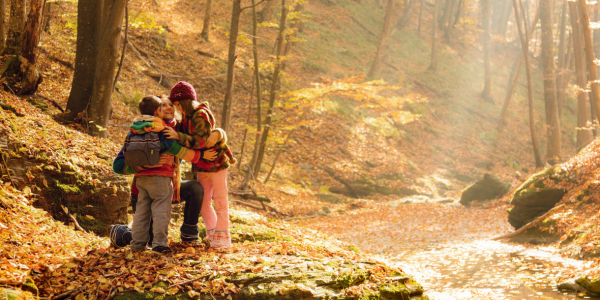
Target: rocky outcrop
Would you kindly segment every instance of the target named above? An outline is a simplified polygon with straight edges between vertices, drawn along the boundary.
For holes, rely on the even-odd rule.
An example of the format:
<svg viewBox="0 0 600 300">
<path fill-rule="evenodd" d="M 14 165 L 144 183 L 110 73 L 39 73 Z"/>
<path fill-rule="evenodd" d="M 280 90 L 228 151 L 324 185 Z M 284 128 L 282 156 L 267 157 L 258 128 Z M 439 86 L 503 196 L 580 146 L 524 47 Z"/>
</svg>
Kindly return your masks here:
<svg viewBox="0 0 600 300">
<path fill-rule="evenodd" d="M 560 201 L 567 191 L 562 189 L 547 187 L 543 182 L 549 179 L 555 181 L 562 180 L 556 174 L 555 168 L 549 168 L 533 175 L 526 181 L 515 191 L 511 200 L 513 208 L 509 210 L 508 222 L 517 229 L 530 222 L 537 217 L 545 213 L 555 206 Z"/>
<path fill-rule="evenodd" d="M 491 200 L 501 196 L 509 192 L 511 186 L 510 182 L 502 180 L 492 174 L 485 174 L 483 178 L 467 188 L 463 192 L 460 201 L 460 203 L 464 205 L 468 205 L 472 202 L 478 200 Z"/>
</svg>

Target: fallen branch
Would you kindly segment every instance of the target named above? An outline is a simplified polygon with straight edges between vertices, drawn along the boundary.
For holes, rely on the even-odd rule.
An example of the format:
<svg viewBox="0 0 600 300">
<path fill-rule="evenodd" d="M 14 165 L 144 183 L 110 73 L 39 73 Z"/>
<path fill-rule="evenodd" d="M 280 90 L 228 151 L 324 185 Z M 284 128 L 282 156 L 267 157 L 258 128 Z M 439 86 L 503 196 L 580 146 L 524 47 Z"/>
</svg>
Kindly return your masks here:
<svg viewBox="0 0 600 300">
<path fill-rule="evenodd" d="M 229 194 L 235 195 L 241 197 L 242 199 L 259 201 L 262 202 L 271 202 L 270 198 L 266 197 L 259 196 L 255 195 L 252 193 L 242 192 L 230 191 Z"/>
<path fill-rule="evenodd" d="M 79 230 L 83 232 L 86 232 L 79 224 L 75 217 L 71 214 L 68 214 L 70 218 L 71 218 L 74 223 L 75 227 Z"/>
<path fill-rule="evenodd" d="M 84 290 L 86 287 L 87 286 L 82 286 L 80 287 L 66 292 L 52 297 L 51 300 L 58 300 L 66 298 L 79 292 Z"/>
<path fill-rule="evenodd" d="M 348 190 L 353 198 L 359 198 L 358 195 L 354 189 L 349 181 L 342 178 L 336 175 L 334 170 L 329 167 L 327 167 L 323 170 L 326 172 L 334 179 L 339 182 L 346 186 Z"/>
<path fill-rule="evenodd" d="M 202 279 L 210 277 L 213 274 L 205 274 L 207 275 L 200 276 L 200 277 L 188 280 L 181 283 L 175 284 L 170 285 L 169 288 L 170 289 L 176 286 L 180 286 L 188 284 Z"/>
<path fill-rule="evenodd" d="M 245 206 L 259 210 L 263 210 L 263 208 L 259 206 L 248 203 L 242 202 L 243 201 L 232 200 L 233 203 L 240 205 Z"/>
<path fill-rule="evenodd" d="M 289 214 L 280 212 L 272 206 L 270 205 L 268 205 L 263 202 L 261 202 L 262 205 L 267 207 L 271 209 L 274 212 L 282 216 L 289 216 Z"/>
<path fill-rule="evenodd" d="M 304 219 L 314 218 L 317 216 L 307 216 L 305 217 L 298 217 L 288 218 L 283 219 L 281 220 L 285 221 L 299 220 Z"/>
<path fill-rule="evenodd" d="M 543 220 L 547 218 L 549 216 L 555 213 L 557 213 L 561 211 L 566 208 L 565 204 L 563 204 L 553 208 L 541 216 L 538 217 L 529 223 L 525 225 L 519 229 L 511 233 L 496 237 L 492 238 L 492 240 L 498 240 L 511 238 L 520 234 L 535 226 Z"/>
<path fill-rule="evenodd" d="M 36 94 L 32 96 L 34 97 L 38 97 L 49 102 L 56 108 L 63 113 L 65 112 L 65 109 L 61 106 L 56 101 L 45 96 L 38 94 Z"/>
</svg>

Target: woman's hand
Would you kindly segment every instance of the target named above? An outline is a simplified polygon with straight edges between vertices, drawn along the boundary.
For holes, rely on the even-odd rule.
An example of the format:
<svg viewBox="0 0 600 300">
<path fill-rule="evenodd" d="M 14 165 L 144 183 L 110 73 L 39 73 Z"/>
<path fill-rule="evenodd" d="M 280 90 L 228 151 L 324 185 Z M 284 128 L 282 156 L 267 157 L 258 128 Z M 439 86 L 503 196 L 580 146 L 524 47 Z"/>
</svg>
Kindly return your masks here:
<svg viewBox="0 0 600 300">
<path fill-rule="evenodd" d="M 174 129 L 170 127 L 166 127 L 163 131 L 164 135 L 169 139 L 179 140 L 180 139 L 179 135 Z"/>
<path fill-rule="evenodd" d="M 203 159 L 209 161 L 213 161 L 215 160 L 217 156 L 217 152 L 216 151 L 211 149 L 212 150 L 207 150 L 203 152 Z"/>
<path fill-rule="evenodd" d="M 220 141 L 221 137 L 221 135 L 219 131 L 217 130 L 213 131 L 212 131 L 207 140 L 206 147 L 207 148 L 213 147 L 216 143 Z"/>
</svg>

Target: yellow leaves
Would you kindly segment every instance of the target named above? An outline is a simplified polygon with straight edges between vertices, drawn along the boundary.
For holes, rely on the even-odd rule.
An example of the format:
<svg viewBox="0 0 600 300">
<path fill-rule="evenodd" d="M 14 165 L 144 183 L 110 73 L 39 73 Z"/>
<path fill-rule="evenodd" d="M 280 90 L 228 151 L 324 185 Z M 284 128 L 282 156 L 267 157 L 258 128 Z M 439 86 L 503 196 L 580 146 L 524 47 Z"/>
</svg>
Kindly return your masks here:
<svg viewBox="0 0 600 300">
<path fill-rule="evenodd" d="M 151 289 L 150 288 L 150 292 L 158 293 L 160 294 L 164 294 L 165 292 L 164 288 L 160 287 L 156 287 Z"/>
<path fill-rule="evenodd" d="M 195 254 L 196 250 L 195 252 L 195 248 L 191 247 L 187 247 L 185 252 L 189 254 Z"/>
<path fill-rule="evenodd" d="M 94 217 L 89 215 L 85 215 L 85 217 L 89 219 L 94 220 Z"/>
<path fill-rule="evenodd" d="M 195 297 L 199 297 L 202 295 L 194 290 L 189 290 L 188 293 L 187 293 L 189 297 L 193 299 Z"/>
<path fill-rule="evenodd" d="M 47 179 L 43 179 L 42 181 L 44 186 L 47 188 L 48 188 L 48 184 L 46 180 Z"/>
</svg>

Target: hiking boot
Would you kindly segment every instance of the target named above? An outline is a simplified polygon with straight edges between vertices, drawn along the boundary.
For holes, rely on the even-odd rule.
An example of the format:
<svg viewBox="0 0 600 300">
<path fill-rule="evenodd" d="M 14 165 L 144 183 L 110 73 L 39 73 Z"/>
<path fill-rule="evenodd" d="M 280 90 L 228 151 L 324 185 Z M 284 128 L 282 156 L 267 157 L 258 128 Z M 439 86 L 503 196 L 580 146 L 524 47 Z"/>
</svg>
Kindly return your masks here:
<svg viewBox="0 0 600 300">
<path fill-rule="evenodd" d="M 166 246 L 159 246 L 152 248 L 152 252 L 156 254 L 163 255 L 171 255 L 172 253 L 172 251 L 170 247 Z"/>
</svg>

